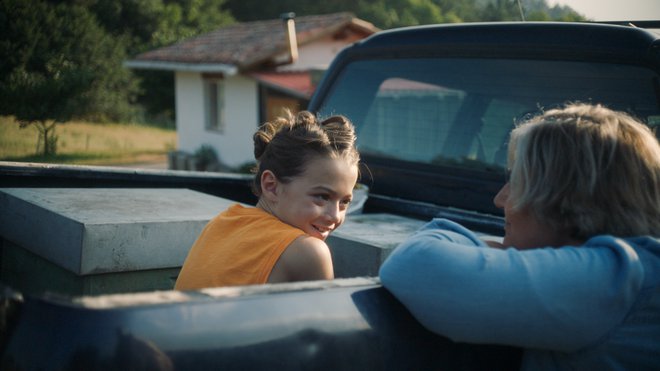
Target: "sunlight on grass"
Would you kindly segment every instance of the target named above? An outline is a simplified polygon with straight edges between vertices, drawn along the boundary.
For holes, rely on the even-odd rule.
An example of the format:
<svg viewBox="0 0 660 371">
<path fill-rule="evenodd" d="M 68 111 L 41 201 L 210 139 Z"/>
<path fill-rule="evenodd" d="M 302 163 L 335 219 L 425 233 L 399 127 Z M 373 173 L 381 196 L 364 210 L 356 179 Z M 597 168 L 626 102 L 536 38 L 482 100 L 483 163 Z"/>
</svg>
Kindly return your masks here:
<svg viewBox="0 0 660 371">
<path fill-rule="evenodd" d="M 175 148 L 176 134 L 175 130 L 168 130 L 152 127 L 128 124 L 103 124 L 80 122 L 70 122 L 57 125 L 56 134 L 58 138 L 57 147 L 57 155 L 46 157 L 37 152 L 38 133 L 35 127 L 22 128 L 10 117 L 0 117 L 0 161 L 39 162 L 77 164 L 116 164 L 138 162 L 157 156 L 163 156 Z"/>
</svg>

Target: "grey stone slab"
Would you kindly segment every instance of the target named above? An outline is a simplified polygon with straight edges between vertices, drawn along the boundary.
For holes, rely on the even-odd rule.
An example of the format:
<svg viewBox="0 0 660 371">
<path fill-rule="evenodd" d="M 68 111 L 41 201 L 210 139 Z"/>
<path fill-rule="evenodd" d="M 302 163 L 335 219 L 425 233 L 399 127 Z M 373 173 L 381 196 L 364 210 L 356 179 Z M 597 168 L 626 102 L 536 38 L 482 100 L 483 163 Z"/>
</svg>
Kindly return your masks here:
<svg viewBox="0 0 660 371">
<path fill-rule="evenodd" d="M 169 268 L 87 275 L 81 276 L 59 266 L 6 240 L 0 240 L 2 244 L 2 254 L 0 274 L 0 281 L 23 294 L 40 295 L 47 293 L 72 296 L 89 295 L 98 295 L 114 293 L 140 292 L 158 290 L 171 290 L 180 270 L 179 268 Z"/>
<path fill-rule="evenodd" d="M 415 219 L 389 214 L 360 214 L 348 216 L 343 225 L 339 228 L 329 237 L 327 242 L 331 249 L 336 277 L 341 278 L 364 276 L 377 276 L 380 266 L 395 247 L 422 226 L 426 222 Z"/>
<path fill-rule="evenodd" d="M 187 189 L 72 188 L 0 188 L 0 233 L 2 237 L 78 275 L 180 267 L 195 239 L 209 220 L 235 202 Z"/>
</svg>

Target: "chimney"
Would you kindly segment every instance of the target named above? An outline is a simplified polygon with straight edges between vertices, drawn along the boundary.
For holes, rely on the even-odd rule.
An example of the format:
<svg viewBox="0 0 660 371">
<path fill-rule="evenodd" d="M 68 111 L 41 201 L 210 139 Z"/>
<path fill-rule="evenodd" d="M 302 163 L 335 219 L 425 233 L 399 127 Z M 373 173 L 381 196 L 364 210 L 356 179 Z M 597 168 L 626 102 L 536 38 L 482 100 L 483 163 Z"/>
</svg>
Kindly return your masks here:
<svg viewBox="0 0 660 371">
<path fill-rule="evenodd" d="M 285 31 L 285 35 L 287 40 L 288 48 L 288 54 L 289 60 L 284 64 L 290 64 L 296 62 L 298 58 L 298 51 L 294 17 L 295 19 L 295 13 L 291 12 L 287 12 L 289 13 L 284 13 L 280 16 L 284 23 Z"/>
</svg>

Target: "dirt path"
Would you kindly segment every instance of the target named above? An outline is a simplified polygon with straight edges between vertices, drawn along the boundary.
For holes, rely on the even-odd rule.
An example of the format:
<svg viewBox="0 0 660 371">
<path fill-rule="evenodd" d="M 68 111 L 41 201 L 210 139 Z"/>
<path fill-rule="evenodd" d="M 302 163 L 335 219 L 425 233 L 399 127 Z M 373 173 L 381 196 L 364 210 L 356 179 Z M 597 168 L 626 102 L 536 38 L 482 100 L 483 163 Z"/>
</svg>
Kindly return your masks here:
<svg viewBox="0 0 660 371">
<path fill-rule="evenodd" d="M 107 166 L 112 166 L 128 168 L 156 169 L 168 169 L 168 160 L 167 155 L 146 155 L 138 156 L 135 160 L 135 162 L 127 163 L 111 164 L 107 164 Z"/>
</svg>

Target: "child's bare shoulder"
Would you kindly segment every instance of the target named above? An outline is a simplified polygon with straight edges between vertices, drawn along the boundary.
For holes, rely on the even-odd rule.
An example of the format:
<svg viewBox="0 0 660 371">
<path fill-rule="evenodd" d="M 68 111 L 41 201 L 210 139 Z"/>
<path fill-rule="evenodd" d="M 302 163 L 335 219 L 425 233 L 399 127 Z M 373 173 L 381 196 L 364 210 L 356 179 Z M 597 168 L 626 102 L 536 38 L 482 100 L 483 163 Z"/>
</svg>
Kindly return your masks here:
<svg viewBox="0 0 660 371">
<path fill-rule="evenodd" d="M 290 275 L 295 277 L 296 280 L 333 279 L 333 266 L 330 251 L 325 242 L 317 238 L 305 235 L 297 238 L 289 245 L 280 258 L 280 261 L 285 264 Z"/>
</svg>

